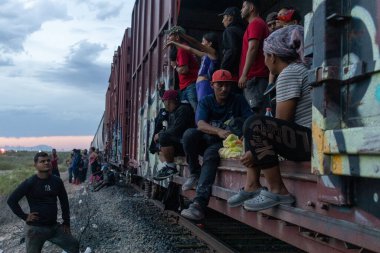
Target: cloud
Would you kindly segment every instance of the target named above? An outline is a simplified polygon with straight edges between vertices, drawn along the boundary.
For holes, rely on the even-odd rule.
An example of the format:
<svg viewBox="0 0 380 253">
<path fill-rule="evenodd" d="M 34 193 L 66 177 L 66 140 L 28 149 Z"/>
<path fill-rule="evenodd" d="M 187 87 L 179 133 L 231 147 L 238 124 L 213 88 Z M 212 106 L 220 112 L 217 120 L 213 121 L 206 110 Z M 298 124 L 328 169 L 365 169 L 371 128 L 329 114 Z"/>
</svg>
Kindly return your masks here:
<svg viewBox="0 0 380 253">
<path fill-rule="evenodd" d="M 110 19 L 111 18 L 118 17 L 124 5 L 124 1 L 119 2 L 115 1 L 95 0 L 86 0 L 88 1 L 84 2 L 81 0 L 77 0 L 77 4 L 85 4 L 90 11 L 95 13 L 97 19 L 102 20 Z"/>
<path fill-rule="evenodd" d="M 110 2 L 104 2 L 98 5 L 100 6 L 97 7 L 100 7 L 96 16 L 98 19 L 103 20 L 117 16 L 119 16 L 121 9 L 122 11 L 123 3 L 118 4 L 120 5 L 112 6 L 108 3 Z"/>
<path fill-rule="evenodd" d="M 28 36 L 34 32 L 40 29 L 42 24 L 48 20 L 59 19 L 68 19 L 66 6 L 55 1 L 47 0 L 39 0 L 31 2 L 24 2 L 11 0 L 13 1 L 1 1 L 0 6 L 0 27 L 4 28 L 0 30 L 0 51 L 7 53 L 12 52 L 19 52 L 23 50 L 23 43 Z"/>
<path fill-rule="evenodd" d="M 40 80 L 47 82 L 58 83 L 70 86 L 80 87 L 84 89 L 90 88 L 93 89 L 104 89 L 107 85 L 110 72 L 110 65 L 106 64 L 98 63 L 97 60 L 101 52 L 107 49 L 106 45 L 97 43 L 93 43 L 83 40 L 71 46 L 69 55 L 66 58 L 63 64 L 55 67 L 51 67 L 45 70 L 40 71 L 37 75 Z"/>
<path fill-rule="evenodd" d="M 130 25 L 131 13 L 134 1 L 117 0 L 111 1 L 97 0 L 0 0 L 0 26 L 6 29 L 0 29 L 0 93 L 0 136 L 14 136 L 18 137 L 55 135 L 94 135 L 104 110 L 105 97 L 114 51 L 121 42 L 125 28 Z"/>
<path fill-rule="evenodd" d="M 0 66 L 12 66 L 13 64 L 13 60 L 8 57 L 4 57 L 0 56 Z"/>
</svg>

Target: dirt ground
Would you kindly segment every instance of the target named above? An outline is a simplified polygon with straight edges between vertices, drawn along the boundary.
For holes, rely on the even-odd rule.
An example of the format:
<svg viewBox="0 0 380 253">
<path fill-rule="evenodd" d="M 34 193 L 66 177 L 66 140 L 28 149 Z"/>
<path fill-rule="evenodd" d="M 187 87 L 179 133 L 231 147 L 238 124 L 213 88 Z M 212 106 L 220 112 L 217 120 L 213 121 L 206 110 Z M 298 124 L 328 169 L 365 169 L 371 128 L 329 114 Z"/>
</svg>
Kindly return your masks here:
<svg viewBox="0 0 380 253">
<path fill-rule="evenodd" d="M 69 196 L 71 216 L 71 226 L 72 234 L 80 241 L 81 253 L 88 247 L 94 252 L 190 252 L 189 250 L 181 249 L 178 245 L 190 244 L 201 245 L 196 252 L 207 252 L 206 247 L 202 247 L 202 243 L 178 226 L 170 222 L 170 218 L 150 201 L 130 186 L 113 186 L 102 189 L 98 192 L 92 192 L 86 184 L 76 186 L 64 181 Z M 12 253 L 25 252 L 25 245 L 23 237 L 23 230 L 24 222 L 12 213 L 6 203 L 6 198 L 2 197 L 0 204 L 0 253 Z M 62 249 L 46 241 L 42 252 L 61 253 Z M 28 212 L 27 203 L 23 200 L 22 207 Z M 68 177 L 63 173 L 62 178 Z"/>
</svg>

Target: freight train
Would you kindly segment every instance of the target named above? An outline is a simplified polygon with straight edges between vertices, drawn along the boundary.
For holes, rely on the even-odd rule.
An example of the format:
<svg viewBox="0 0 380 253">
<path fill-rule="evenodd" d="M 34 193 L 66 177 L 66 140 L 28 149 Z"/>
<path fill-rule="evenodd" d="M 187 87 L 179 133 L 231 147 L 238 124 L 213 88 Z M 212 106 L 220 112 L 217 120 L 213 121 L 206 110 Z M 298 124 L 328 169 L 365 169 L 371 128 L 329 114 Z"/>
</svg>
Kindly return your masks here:
<svg viewBox="0 0 380 253">
<path fill-rule="evenodd" d="M 294 6 L 301 12 L 305 29 L 305 55 L 313 59 L 309 80 L 313 87 L 312 92 L 313 99 L 312 118 L 313 153 L 311 162 L 296 163 L 289 161 L 281 161 L 281 171 L 287 187 L 297 200 L 294 206 L 282 206 L 259 212 L 248 212 L 240 208 L 229 208 L 225 201 L 243 186 L 246 178 L 246 171 L 237 160 L 221 160 L 209 207 L 304 250 L 308 252 L 380 252 L 380 58 L 380 0 L 350 0 L 346 1 L 326 0 L 262 0 L 262 16 L 286 6 Z M 168 52 L 164 50 L 165 38 L 164 31 L 174 25 L 179 25 L 185 28 L 188 34 L 199 39 L 204 32 L 213 31 L 221 35 L 223 27 L 217 14 L 232 6 L 242 7 L 242 0 L 136 0 L 133 11 L 131 28 L 126 29 L 122 43 L 114 53 L 106 98 L 105 113 L 92 143 L 102 150 L 109 163 L 120 169 L 129 168 L 128 161 L 135 160 L 138 165 L 136 174 L 150 184 L 156 184 L 152 177 L 160 165 L 158 157 L 149 153 L 148 148 L 153 133 L 154 119 L 162 105 L 156 88 L 158 84 L 164 84 L 166 88 L 171 88 L 174 74 L 168 63 Z M 175 176 L 171 181 L 180 186 L 185 180 L 187 166 L 183 162 L 180 176 Z M 193 198 L 194 190 L 180 193 L 186 198 Z M 164 188 L 169 180 L 161 183 Z M 264 177 L 261 182 L 265 185 Z"/>
</svg>

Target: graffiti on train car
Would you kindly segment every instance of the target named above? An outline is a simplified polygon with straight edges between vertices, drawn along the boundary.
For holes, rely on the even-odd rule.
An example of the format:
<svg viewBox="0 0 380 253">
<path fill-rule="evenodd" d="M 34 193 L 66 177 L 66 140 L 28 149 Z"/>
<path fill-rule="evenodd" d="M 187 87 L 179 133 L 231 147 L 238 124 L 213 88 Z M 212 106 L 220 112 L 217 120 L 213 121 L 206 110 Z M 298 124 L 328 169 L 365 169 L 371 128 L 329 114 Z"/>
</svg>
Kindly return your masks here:
<svg viewBox="0 0 380 253">
<path fill-rule="evenodd" d="M 325 42 L 323 46 L 326 53 L 321 55 L 313 54 L 313 65 L 314 69 L 311 73 L 312 77 L 317 83 L 313 90 L 313 147 L 314 151 L 312 165 L 312 171 L 317 174 L 326 174 L 347 175 L 380 178 L 379 159 L 375 156 L 380 154 L 379 138 L 377 133 L 379 132 L 380 111 L 379 102 L 376 95 L 379 88 L 380 75 L 379 46 L 376 37 L 379 28 L 376 22 L 378 5 L 377 1 L 352 1 L 352 7 L 343 14 L 339 12 L 342 3 L 330 1 L 314 1 L 313 12 L 314 22 L 320 22 L 319 17 L 327 17 L 327 26 L 319 28 L 322 33 L 314 30 L 314 43 Z M 325 11 L 325 15 L 319 15 Z"/>
</svg>

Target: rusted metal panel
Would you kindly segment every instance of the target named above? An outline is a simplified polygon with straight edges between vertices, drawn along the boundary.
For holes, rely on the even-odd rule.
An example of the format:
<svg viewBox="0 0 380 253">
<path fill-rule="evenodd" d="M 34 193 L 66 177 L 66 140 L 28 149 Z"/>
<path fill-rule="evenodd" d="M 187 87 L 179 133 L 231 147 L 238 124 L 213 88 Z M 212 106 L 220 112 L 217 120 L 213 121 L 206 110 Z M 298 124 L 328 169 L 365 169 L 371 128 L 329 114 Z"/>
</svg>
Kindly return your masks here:
<svg viewBox="0 0 380 253">
<path fill-rule="evenodd" d="M 118 161 L 121 166 L 125 165 L 128 158 L 127 155 L 127 141 L 126 141 L 129 129 L 128 119 L 127 116 L 129 112 L 128 103 L 129 98 L 127 92 L 130 88 L 130 78 L 131 46 L 131 30 L 129 27 L 125 32 L 121 46 L 120 69 L 119 95 L 119 107 L 118 109 L 119 113 L 118 118 L 119 116 L 120 140 L 119 138 L 120 146 L 120 156 Z"/>
<path fill-rule="evenodd" d="M 284 206 L 274 208 L 261 212 L 250 212 L 246 211 L 242 208 L 230 208 L 225 201 L 218 198 L 212 197 L 209 204 L 210 207 L 224 214 L 280 239 L 308 252 L 362 252 L 362 247 L 377 253 L 380 246 L 378 240 L 376 239 L 379 235 L 379 231 L 374 231 L 370 228 L 365 228 L 356 224 L 343 221 L 344 220 L 334 220 L 326 216 L 315 214 L 301 209 Z M 346 247 L 346 241 L 354 241 L 359 247 L 352 249 Z M 187 191 L 182 194 L 189 198 L 194 198 L 194 191 Z"/>
<path fill-rule="evenodd" d="M 139 146 L 142 135 L 147 135 L 139 130 L 142 128 L 149 129 L 148 125 L 148 121 L 142 121 L 140 109 L 144 106 L 149 106 L 148 101 L 154 90 L 155 82 L 161 74 L 157 71 L 164 65 L 165 58 L 161 57 L 162 53 L 162 44 L 157 48 L 158 41 L 162 41 L 163 32 L 173 14 L 172 4 L 176 1 L 160 1 L 156 0 L 152 1 L 142 0 L 135 3 L 132 20 L 132 48 L 133 52 L 132 61 L 132 87 L 135 101 L 133 109 L 132 123 L 133 131 L 135 138 L 130 146 L 130 157 L 139 161 L 138 152 Z M 146 118 L 155 117 L 155 115 L 148 114 L 149 108 L 146 107 Z"/>
<path fill-rule="evenodd" d="M 314 49 L 319 53 L 314 55 L 313 61 L 314 73 L 312 71 L 310 80 L 314 79 L 315 83 L 313 101 L 313 136 L 314 142 L 313 171 L 322 174 L 331 173 L 341 175 L 380 178 L 379 170 L 380 166 L 378 134 L 378 126 L 380 122 L 380 98 L 377 94 L 380 77 L 379 45 L 376 37 L 379 32 L 378 15 L 379 2 L 374 0 L 370 1 L 355 0 L 348 4 L 344 2 L 330 1 L 315 1 L 314 10 L 314 41 L 322 43 Z M 321 21 L 326 25 L 320 26 Z"/>
<path fill-rule="evenodd" d="M 346 243 L 354 244 L 356 248 L 362 248 L 377 252 L 379 248 L 379 242 L 375 239 L 380 236 L 380 230 L 373 228 L 373 225 L 363 225 L 353 221 L 348 221 L 343 218 L 334 218 L 329 215 L 317 213 L 310 209 L 285 206 L 281 206 L 263 211 L 259 212 L 249 212 L 240 207 L 234 208 L 228 207 L 223 197 L 229 195 L 229 191 L 225 189 L 213 186 L 213 196 L 210 200 L 209 207 L 214 209 L 273 236 L 292 244 L 308 252 L 317 252 L 322 249 L 330 248 L 327 252 L 332 252 L 329 250 L 339 250 L 339 252 L 353 252 L 345 247 Z M 194 198 L 195 194 L 194 191 L 187 191 L 182 194 L 189 198 Z M 360 220 L 362 215 L 367 216 L 364 212 L 355 219 Z M 284 235 L 284 227 L 289 228 Z M 324 239 L 323 244 L 318 240 L 322 238 Z M 306 238 L 305 231 L 308 231 Z"/>
</svg>

